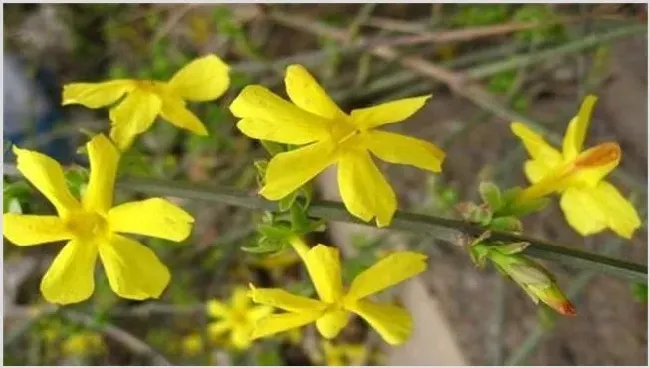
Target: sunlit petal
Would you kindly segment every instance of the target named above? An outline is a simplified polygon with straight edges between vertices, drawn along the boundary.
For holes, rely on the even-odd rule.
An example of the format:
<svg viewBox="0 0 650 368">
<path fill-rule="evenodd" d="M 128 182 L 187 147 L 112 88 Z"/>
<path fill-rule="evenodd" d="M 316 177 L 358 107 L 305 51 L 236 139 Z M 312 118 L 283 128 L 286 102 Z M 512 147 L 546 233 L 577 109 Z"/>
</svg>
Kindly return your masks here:
<svg viewBox="0 0 650 368">
<path fill-rule="evenodd" d="M 367 134 L 366 140 L 368 147 L 373 154 L 382 160 L 391 163 L 411 165 L 421 169 L 437 172 L 441 171 L 442 163 L 445 157 L 445 153 L 436 146 L 426 141 L 394 133 L 375 130 L 371 130 Z"/>
<path fill-rule="evenodd" d="M 193 217 L 182 209 L 163 198 L 151 198 L 146 200 L 124 203 L 113 208 L 109 211 L 108 220 L 112 231 L 126 233 L 131 233 L 155 237 L 169 240 L 179 242 L 187 238 L 191 232 L 194 221 Z"/>
<path fill-rule="evenodd" d="M 76 198 L 74 198 L 67 187 L 64 173 L 60 164 L 53 159 L 43 154 L 25 149 L 21 149 L 13 145 L 13 151 L 17 157 L 17 168 L 25 177 L 32 184 L 54 205 L 60 215 L 64 215 L 73 210 L 79 209 L 80 205 Z"/>
<path fill-rule="evenodd" d="M 59 304 L 67 304 L 80 302 L 89 298 L 92 294 L 94 290 L 94 273 L 97 256 L 97 245 L 92 243 L 88 243 L 72 240 L 65 245 L 61 251 L 56 257 L 41 282 L 40 288 L 43 295 L 48 302 Z"/>
<path fill-rule="evenodd" d="M 48 216 L 28 215 L 9 213 L 3 214 L 3 233 L 6 238 L 14 244 L 20 246 L 27 246 L 36 245 L 58 241 L 72 239 L 73 235 L 68 229 L 65 222 L 60 218 L 56 216 Z"/>
<path fill-rule="evenodd" d="M 293 103 L 304 110 L 328 119 L 342 118 L 346 115 L 340 109 L 331 99 L 320 85 L 310 73 L 302 65 L 290 65 L 287 69 L 285 78 L 285 82 L 287 93 Z"/>
<path fill-rule="evenodd" d="M 207 101 L 216 99 L 224 93 L 228 88 L 230 80 L 229 75 L 229 67 L 216 55 L 210 54 L 192 61 L 177 72 L 171 79 L 168 84 L 170 88 L 184 99 L 192 101 Z"/>
<path fill-rule="evenodd" d="M 240 131 L 251 138 L 267 140 L 291 144 L 306 144 L 329 137 L 328 127 L 330 122 L 326 119 L 303 110 L 276 95 L 264 87 L 255 85 L 246 87 L 230 105 L 231 112 L 237 117 L 243 119 L 236 125 Z"/>
<path fill-rule="evenodd" d="M 135 241 L 119 235 L 113 235 L 109 242 L 102 243 L 99 247 L 100 256 L 108 277 L 109 283 L 114 292 L 123 298 L 139 300 L 150 298 L 159 298 L 169 282 L 171 277 L 167 268 L 158 258 L 152 250 Z"/>
<path fill-rule="evenodd" d="M 376 293 L 410 278 L 424 271 L 427 266 L 427 255 L 409 251 L 399 251 L 389 255 L 362 272 L 354 279 L 346 296 L 346 300 L 357 300 Z"/>
<path fill-rule="evenodd" d="M 390 224 L 393 215 L 397 207 L 397 200 L 394 192 L 367 152 L 355 152 L 345 154 L 339 158 L 337 178 L 341 196 L 346 209 L 355 216 L 365 221 L 369 221 L 376 216 L 376 223 L 380 227 Z"/>
<path fill-rule="evenodd" d="M 288 195 L 306 183 L 321 172 L 335 161 L 335 147 L 330 140 L 325 140 L 287 152 L 280 153 L 273 157 L 266 168 L 265 183 L 259 194 L 270 200 L 278 200 Z"/>
<path fill-rule="evenodd" d="M 75 104 L 81 104 L 90 108 L 97 108 L 113 104 L 125 94 L 131 92 L 135 87 L 134 81 L 130 80 L 115 80 L 111 81 L 98 83 L 75 83 L 64 85 L 63 92 L 62 105 Z"/>
<path fill-rule="evenodd" d="M 423 107 L 431 95 L 428 95 L 397 100 L 366 108 L 352 110 L 351 115 L 353 123 L 358 127 L 362 129 L 369 129 L 387 124 L 401 122 L 414 114 Z"/>
<path fill-rule="evenodd" d="M 103 213 L 107 212 L 111 207 L 113 199 L 113 190 L 120 154 L 118 150 L 108 138 L 101 133 L 89 141 L 86 145 L 90 162 L 90 179 L 83 200 L 84 207 L 90 210 L 94 210 Z"/>
</svg>

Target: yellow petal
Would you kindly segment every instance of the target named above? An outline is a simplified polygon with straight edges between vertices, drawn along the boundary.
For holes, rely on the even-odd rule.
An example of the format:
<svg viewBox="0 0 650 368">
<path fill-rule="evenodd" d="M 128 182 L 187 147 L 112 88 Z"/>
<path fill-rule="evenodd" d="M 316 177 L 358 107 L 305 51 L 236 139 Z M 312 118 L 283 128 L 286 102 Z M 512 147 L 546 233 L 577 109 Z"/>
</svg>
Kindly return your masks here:
<svg viewBox="0 0 650 368">
<path fill-rule="evenodd" d="M 349 309 L 360 316 L 370 324 L 389 345 L 401 345 L 411 336 L 412 330 L 412 318 L 406 310 L 400 307 L 372 302 L 367 300 L 359 300 Z"/>
<path fill-rule="evenodd" d="M 424 271 L 427 266 L 427 255 L 409 251 L 401 251 L 393 253 L 382 259 L 361 273 L 354 279 L 346 296 L 346 300 L 357 300 L 376 293 L 410 278 Z"/>
<path fill-rule="evenodd" d="M 251 346 L 252 340 L 251 336 L 252 330 L 252 326 L 239 326 L 233 330 L 231 334 L 231 341 L 234 347 L 241 350 L 246 349 Z"/>
<path fill-rule="evenodd" d="M 281 332 L 290 330 L 310 323 L 317 320 L 322 314 L 321 310 L 316 312 L 303 312 L 275 314 L 258 320 L 251 337 L 254 339 L 271 335 Z"/>
<path fill-rule="evenodd" d="M 25 177 L 30 182 L 53 204 L 61 216 L 80 207 L 79 202 L 71 194 L 66 184 L 66 180 L 62 169 L 59 163 L 47 156 L 37 152 L 24 149 L 13 146 L 13 151 L 17 157 L 17 168 Z"/>
<path fill-rule="evenodd" d="M 111 208 L 113 197 L 113 190 L 118 163 L 120 156 L 118 149 L 103 134 L 99 134 L 86 144 L 90 163 L 90 177 L 88 186 L 84 195 L 83 202 L 85 208 L 105 213 Z"/>
<path fill-rule="evenodd" d="M 311 74 L 302 65 L 290 65 L 286 71 L 285 84 L 287 93 L 293 103 L 302 109 L 319 116 L 329 119 L 344 118 L 345 114 L 340 109 L 331 99 Z"/>
<path fill-rule="evenodd" d="M 621 156 L 621 151 L 620 147 L 617 143 L 607 142 L 590 148 L 579 154 L 575 162 L 577 167 L 577 171 L 572 179 L 586 184 L 591 187 L 595 186 L 612 171 L 617 167 L 620 162 Z"/>
<path fill-rule="evenodd" d="M 311 279 L 321 300 L 327 303 L 333 303 L 342 298 L 343 294 L 341 275 L 340 253 L 338 249 L 320 244 L 307 251 L 305 258 L 305 262 Z"/>
<path fill-rule="evenodd" d="M 529 160 L 525 162 L 524 171 L 528 180 L 532 183 L 537 183 L 552 172 L 553 168 L 548 166 L 544 162 L 537 160 Z"/>
<path fill-rule="evenodd" d="M 369 129 L 386 124 L 400 122 L 406 119 L 422 108 L 431 95 L 428 95 L 397 100 L 366 108 L 353 110 L 351 114 L 352 120 L 356 126 L 362 129 Z"/>
<path fill-rule="evenodd" d="M 227 305 L 216 300 L 210 300 L 206 306 L 208 316 L 222 318 L 226 317 L 230 315 L 230 309 Z"/>
<path fill-rule="evenodd" d="M 215 341 L 222 335 L 232 327 L 229 321 L 219 321 L 215 322 L 209 323 L 207 327 L 208 333 L 210 337 L 213 341 Z"/>
<path fill-rule="evenodd" d="M 345 310 L 335 310 L 326 313 L 322 316 L 316 321 L 316 325 L 318 330 L 322 336 L 328 339 L 332 339 L 336 337 L 340 332 L 347 324 L 349 320 L 350 316 L 349 312 Z"/>
<path fill-rule="evenodd" d="M 579 233 L 584 236 L 595 234 L 605 229 L 607 225 L 607 221 L 606 217 L 598 203 L 593 201 L 587 190 L 575 188 L 569 188 L 562 193 L 560 204 L 568 223 Z"/>
<path fill-rule="evenodd" d="M 130 80 L 113 80 L 113 81 L 98 83 L 75 83 L 64 85 L 63 92 L 62 105 L 75 104 L 81 104 L 90 108 L 97 108 L 110 105 L 120 99 L 123 95 L 132 91 L 135 87 L 134 81 Z"/>
<path fill-rule="evenodd" d="M 641 226 L 641 220 L 634 206 L 624 197 L 620 193 L 613 185 L 605 181 L 601 181 L 596 188 L 592 188 L 592 196 L 601 206 L 608 219 L 608 224 L 611 229 L 620 236 L 625 238 L 630 239 L 635 231 Z"/>
<path fill-rule="evenodd" d="M 282 289 L 276 288 L 253 288 L 249 293 L 250 296 L 255 303 L 263 304 L 292 312 L 319 311 L 323 310 L 328 306 L 320 301 L 292 294 Z"/>
<path fill-rule="evenodd" d="M 5 213 L 3 216 L 3 235 L 10 241 L 16 245 L 21 246 L 27 246 L 71 239 L 73 236 L 68 229 L 65 223 L 61 218 L 54 216 L 48 216 L 26 215 L 10 213 Z"/>
<path fill-rule="evenodd" d="M 135 136 L 149 129 L 155 120 L 156 116 L 160 113 L 162 104 L 160 97 L 154 93 L 139 89 L 135 89 L 121 102 L 115 107 L 111 109 L 109 114 L 112 125 L 110 135 L 111 138 L 121 150 L 127 149 L 131 144 Z"/>
<path fill-rule="evenodd" d="M 338 171 L 337 176 L 340 193 L 346 209 L 355 216 L 367 222 L 376 217 L 377 226 L 382 227 L 390 224 L 393 215 L 397 207 L 397 200 L 394 192 L 367 152 L 349 152 L 340 157 L 338 164 Z"/>
<path fill-rule="evenodd" d="M 334 163 L 335 157 L 335 147 L 330 140 L 325 140 L 287 152 L 280 153 L 272 158 L 267 167 L 265 177 L 265 186 L 261 189 L 260 194 L 266 198 L 272 200 L 278 200 L 286 196 L 306 183 L 321 172 L 330 165 Z"/>
<path fill-rule="evenodd" d="M 224 93 L 229 88 L 229 67 L 216 55 L 211 54 L 194 60 L 185 66 L 172 77 L 168 84 L 169 87 L 184 99 L 192 101 L 207 101 L 216 99 Z"/>
<path fill-rule="evenodd" d="M 382 160 L 391 163 L 411 165 L 426 170 L 434 172 L 440 172 L 445 153 L 436 146 L 426 141 L 394 133 L 375 130 L 372 130 L 367 133 L 367 143 L 368 147 L 372 153 Z"/>
<path fill-rule="evenodd" d="M 97 245 L 90 243 L 86 243 L 73 240 L 66 244 L 61 251 L 56 257 L 41 282 L 40 289 L 45 299 L 50 303 L 63 304 L 77 303 L 88 299 L 92 294 L 94 290 L 94 273 L 97 256 Z"/>
<path fill-rule="evenodd" d="M 249 290 L 244 287 L 238 287 L 234 290 L 231 301 L 232 308 L 238 311 L 243 311 L 247 310 L 250 304 L 250 298 L 248 295 Z"/>
<path fill-rule="evenodd" d="M 133 240 L 114 234 L 109 241 L 100 245 L 99 250 L 101 259 L 107 274 L 110 286 L 116 294 L 124 298 L 138 300 L 149 298 L 159 298 L 169 282 L 171 277 L 167 268 L 158 258 L 152 250 Z"/>
<path fill-rule="evenodd" d="M 570 225 L 582 235 L 585 236 L 597 233 L 608 227 L 620 236 L 627 239 L 631 238 L 635 230 L 640 227 L 641 221 L 637 212 L 631 203 L 623 197 L 615 187 L 606 181 L 602 181 L 594 188 L 571 188 L 563 193 L 561 200 L 561 206 Z"/>
<path fill-rule="evenodd" d="M 113 208 L 109 211 L 108 220 L 112 231 L 117 232 L 138 234 L 160 238 L 169 240 L 179 242 L 187 238 L 191 231 L 194 220 L 192 216 L 179 207 L 162 198 L 151 198 L 146 200 L 124 203 Z"/>
<path fill-rule="evenodd" d="M 511 129 L 516 136 L 520 138 L 531 157 L 542 162 L 551 167 L 559 164 L 562 160 L 562 155 L 556 149 L 551 146 L 538 134 L 529 128 L 524 124 L 515 122 L 511 124 Z"/>
<path fill-rule="evenodd" d="M 290 144 L 306 144 L 329 137 L 328 120 L 301 109 L 281 98 L 262 86 L 253 85 L 245 87 L 235 100 L 230 104 L 230 109 L 234 116 L 243 119 L 237 125 L 238 129 L 244 134 L 252 138 L 267 140 Z"/>
<path fill-rule="evenodd" d="M 569 160 L 575 158 L 582 150 L 587 131 L 590 121 L 593 108 L 597 100 L 596 96 L 590 95 L 586 97 L 581 106 L 578 114 L 569 124 L 563 140 L 563 155 L 565 160 Z"/>
<path fill-rule="evenodd" d="M 269 306 L 259 306 L 251 308 L 247 312 L 247 319 L 251 322 L 255 322 L 260 319 L 268 316 L 272 314 L 274 308 Z"/>
<path fill-rule="evenodd" d="M 199 135 L 207 135 L 208 133 L 206 128 L 199 118 L 186 108 L 185 104 L 182 100 L 166 99 L 162 105 L 161 112 L 162 118 L 168 121 L 172 124 L 180 128 L 188 130 Z"/>
</svg>

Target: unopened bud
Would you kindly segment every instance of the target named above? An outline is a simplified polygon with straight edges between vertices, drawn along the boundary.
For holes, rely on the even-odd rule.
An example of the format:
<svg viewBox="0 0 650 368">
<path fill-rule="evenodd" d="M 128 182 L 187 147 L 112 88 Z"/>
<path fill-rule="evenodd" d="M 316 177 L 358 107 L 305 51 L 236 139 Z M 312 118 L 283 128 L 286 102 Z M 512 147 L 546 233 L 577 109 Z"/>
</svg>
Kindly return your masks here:
<svg viewBox="0 0 650 368">
<path fill-rule="evenodd" d="M 488 255 L 500 269 L 522 287 L 535 303 L 541 301 L 561 314 L 568 316 L 572 316 L 576 315 L 576 311 L 573 305 L 559 288 L 553 276 L 540 264 L 520 254 L 505 254 L 495 250 Z"/>
</svg>

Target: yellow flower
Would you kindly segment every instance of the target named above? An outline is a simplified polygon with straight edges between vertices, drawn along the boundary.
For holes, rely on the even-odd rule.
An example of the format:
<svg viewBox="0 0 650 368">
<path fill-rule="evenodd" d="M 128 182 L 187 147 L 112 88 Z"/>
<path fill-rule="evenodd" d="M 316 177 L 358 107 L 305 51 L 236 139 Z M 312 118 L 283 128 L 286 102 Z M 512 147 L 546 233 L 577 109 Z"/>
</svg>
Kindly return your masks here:
<svg viewBox="0 0 650 368">
<path fill-rule="evenodd" d="M 183 338 L 182 343 L 182 350 L 184 355 L 189 356 L 195 356 L 199 354 L 204 348 L 203 340 L 200 334 L 194 333 Z"/>
<path fill-rule="evenodd" d="M 392 345 L 397 345 L 406 341 L 412 332 L 412 320 L 407 311 L 400 307 L 370 301 L 367 297 L 425 271 L 427 255 L 408 251 L 394 252 L 357 276 L 346 293 L 343 288 L 341 277 L 339 250 L 333 247 L 318 245 L 304 252 L 303 258 L 320 300 L 316 300 L 292 294 L 281 289 L 263 289 L 252 287 L 250 295 L 255 302 L 279 308 L 288 312 L 273 315 L 259 320 L 253 333 L 255 339 L 305 325 L 315 321 L 321 335 L 329 339 L 336 337 L 348 322 L 351 312 L 360 316 L 372 326 L 386 342 Z"/>
<path fill-rule="evenodd" d="M 271 200 L 280 200 L 310 180 L 329 166 L 336 163 L 338 168 L 338 184 L 342 199 L 348 211 L 358 218 L 369 221 L 375 216 L 378 227 L 389 225 L 397 206 L 395 193 L 373 161 L 370 153 L 382 160 L 392 163 L 406 164 L 439 173 L 445 154 L 439 148 L 429 142 L 398 134 L 374 129 L 383 125 L 400 122 L 418 111 L 430 96 L 416 97 L 394 101 L 367 108 L 353 110 L 349 115 L 342 112 L 305 68 L 299 65 L 288 66 L 285 81 L 287 93 L 293 104 L 281 98 L 262 86 L 247 86 L 230 106 L 231 113 L 241 119 L 237 125 L 238 129 L 251 138 L 303 146 L 294 150 L 278 154 L 270 161 L 266 171 L 265 184 L 259 194 Z"/>
<path fill-rule="evenodd" d="M 6 238 L 17 246 L 28 246 L 64 240 L 68 242 L 57 256 L 42 280 L 40 289 L 46 300 L 52 303 L 65 304 L 78 302 L 88 299 L 94 291 L 94 273 L 97 257 L 101 258 L 111 287 L 120 297 L 138 300 L 149 298 L 158 298 L 170 281 L 170 274 L 166 266 L 161 263 L 152 250 L 118 233 L 127 233 L 151 236 L 179 242 L 189 236 L 194 219 L 187 213 L 163 198 L 154 198 L 122 204 L 112 208 L 113 188 L 120 153 L 105 135 L 97 135 L 86 144 L 90 162 L 91 172 L 89 182 L 81 203 L 73 196 L 67 187 L 62 167 L 53 159 L 40 153 L 14 147 L 18 169 L 56 208 L 58 216 L 27 215 L 8 213 L 3 214 L 3 231 Z"/>
<path fill-rule="evenodd" d="M 619 192 L 615 187 L 604 179 L 620 162 L 620 147 L 615 143 L 605 143 L 583 151 L 583 145 L 590 120 L 591 112 L 596 101 L 596 96 L 588 96 L 583 103 L 578 114 L 569 124 L 563 140 L 561 152 L 546 143 L 543 138 L 521 123 L 513 123 L 510 128 L 522 141 L 532 159 L 526 162 L 524 167 L 526 175 L 534 185 L 524 190 L 519 200 L 525 200 L 556 192 L 561 194 L 560 204 L 569 224 L 583 236 L 594 234 L 609 228 L 623 238 L 631 238 L 634 232 L 641 224 L 637 211 Z"/>
<path fill-rule="evenodd" d="M 214 300 L 209 301 L 207 305 L 207 312 L 209 316 L 220 319 L 219 321 L 213 322 L 208 325 L 208 332 L 211 338 L 216 340 L 227 331 L 230 331 L 230 340 L 233 346 L 238 349 L 247 349 L 252 343 L 251 335 L 255 322 L 260 319 L 271 314 L 273 309 L 266 306 L 257 306 L 251 305 L 249 297 L 247 295 L 247 289 L 243 287 L 237 287 L 232 295 L 230 305 Z"/>
<path fill-rule="evenodd" d="M 96 354 L 102 352 L 105 346 L 102 336 L 100 334 L 93 332 L 84 332 L 75 334 L 69 337 L 64 341 L 62 349 L 65 354 L 71 356 L 82 356 Z"/>
<path fill-rule="evenodd" d="M 216 99 L 226 91 L 229 85 L 228 67 L 217 55 L 208 55 L 194 60 L 179 71 L 167 82 L 144 80 L 123 79 L 97 83 L 73 83 L 64 86 L 62 105 L 81 104 L 90 108 L 98 108 L 114 104 L 126 94 L 126 98 L 110 110 L 111 129 L 110 136 L 122 151 L 127 149 L 131 144 L 135 136 L 149 129 L 158 115 L 172 124 L 200 135 L 207 135 L 207 130 L 200 120 L 186 107 L 186 101 L 207 101 Z"/>
<path fill-rule="evenodd" d="M 338 366 L 351 365 L 355 366 L 360 365 L 364 365 L 368 356 L 368 349 L 362 344 L 345 344 L 347 343 L 334 344 L 326 340 L 322 342 L 325 361 L 328 366 Z"/>
</svg>

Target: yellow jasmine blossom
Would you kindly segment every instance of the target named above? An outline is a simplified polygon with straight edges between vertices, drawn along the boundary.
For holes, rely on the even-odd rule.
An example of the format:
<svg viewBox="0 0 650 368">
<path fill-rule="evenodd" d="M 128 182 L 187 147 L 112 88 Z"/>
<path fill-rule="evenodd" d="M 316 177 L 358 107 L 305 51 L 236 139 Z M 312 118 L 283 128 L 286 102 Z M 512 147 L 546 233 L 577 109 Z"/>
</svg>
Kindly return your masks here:
<svg viewBox="0 0 650 368">
<path fill-rule="evenodd" d="M 186 107 L 186 101 L 207 101 L 216 99 L 226 91 L 229 85 L 229 68 L 217 55 L 207 55 L 191 62 L 180 70 L 167 82 L 148 80 L 121 79 L 98 83 L 75 83 L 64 85 L 62 105 L 80 104 L 90 108 L 98 108 L 112 105 L 126 95 L 126 97 L 110 110 L 111 130 L 109 135 L 122 151 L 127 149 L 131 144 L 135 136 L 149 129 L 158 115 L 177 127 L 188 130 L 200 135 L 208 135 L 204 124 Z"/>
<path fill-rule="evenodd" d="M 365 364 L 368 356 L 368 349 L 362 344 L 348 344 L 346 343 L 334 344 L 329 341 L 323 340 L 322 344 L 325 361 L 328 366 L 346 366 L 344 365 L 359 366 Z"/>
<path fill-rule="evenodd" d="M 85 332 L 72 335 L 65 340 L 62 347 L 64 354 L 71 356 L 83 356 L 97 354 L 103 351 L 105 347 L 103 339 L 100 334 L 93 332 Z"/>
<path fill-rule="evenodd" d="M 217 340 L 220 336 L 229 331 L 231 344 L 238 349 L 246 349 L 252 344 L 251 333 L 253 330 L 255 322 L 261 318 L 269 315 L 273 312 L 273 308 L 265 306 L 256 306 L 252 305 L 247 294 L 247 289 L 243 287 L 239 287 L 235 289 L 231 298 L 230 305 L 214 300 L 209 301 L 207 305 L 207 312 L 209 316 L 220 319 L 208 325 L 208 333 L 212 339 Z"/>
<path fill-rule="evenodd" d="M 58 241 L 68 241 L 56 257 L 42 280 L 40 288 L 45 299 L 51 303 L 64 304 L 75 303 L 88 299 L 94 291 L 94 273 L 97 257 L 101 258 L 111 287 L 118 295 L 124 298 L 139 300 L 159 297 L 170 280 L 170 273 L 151 250 L 138 242 L 120 234 L 122 233 L 137 234 L 156 237 L 178 242 L 187 238 L 192 228 L 193 218 L 180 208 L 162 198 L 154 198 L 131 202 L 112 207 L 114 182 L 120 153 L 109 139 L 100 134 L 91 139 L 86 146 L 90 161 L 90 180 L 80 203 L 68 189 L 62 168 L 58 162 L 43 154 L 14 146 L 13 150 L 17 157 L 17 168 L 56 208 L 58 216 L 27 215 L 10 213 L 3 214 L 3 233 L 8 240 L 19 246 L 29 246 Z"/>
<path fill-rule="evenodd" d="M 182 351 L 184 355 L 189 356 L 195 356 L 202 352 L 204 348 L 204 344 L 201 335 L 197 333 L 193 333 L 183 338 L 182 343 Z"/>
<path fill-rule="evenodd" d="M 425 271 L 427 255 L 408 251 L 396 252 L 381 260 L 357 276 L 346 292 L 343 287 L 341 277 L 341 267 L 338 248 L 318 245 L 304 252 L 303 258 L 320 300 L 312 299 L 292 294 L 281 289 L 265 289 L 253 287 L 249 295 L 257 303 L 268 305 L 287 311 L 260 319 L 253 333 L 253 338 L 259 338 L 305 325 L 315 321 L 318 330 L 327 340 L 336 337 L 349 320 L 351 313 L 359 315 L 371 325 L 385 341 L 392 345 L 399 345 L 407 340 L 412 330 L 412 320 L 408 312 L 401 307 L 379 303 L 369 300 L 369 296 Z"/>
<path fill-rule="evenodd" d="M 246 87 L 230 106 L 231 113 L 241 119 L 237 125 L 238 129 L 251 138 L 303 146 L 297 149 L 276 155 L 269 163 L 266 171 L 265 184 L 259 194 L 271 200 L 279 200 L 303 185 L 332 164 L 337 164 L 339 189 L 343 201 L 350 214 L 369 222 L 375 216 L 378 227 L 389 225 L 397 206 L 396 196 L 391 187 L 375 164 L 370 153 L 384 161 L 411 165 L 423 169 L 439 173 L 445 154 L 439 148 L 428 142 L 410 137 L 377 129 L 381 126 L 402 121 L 412 115 L 422 107 L 430 96 L 415 97 L 390 102 L 367 108 L 353 110 L 348 116 L 331 99 L 305 68 L 298 64 L 287 67 L 285 82 L 287 93 L 293 104 L 283 99 L 262 86 L 256 85 Z"/>
<path fill-rule="evenodd" d="M 532 159 L 526 162 L 524 167 L 527 178 L 535 184 L 523 191 L 520 201 L 558 192 L 561 196 L 560 204 L 569 224 L 583 236 L 594 234 L 609 228 L 622 237 L 629 239 L 641 224 L 637 211 L 620 193 L 614 186 L 604 179 L 619 164 L 621 152 L 617 143 L 605 143 L 583 151 L 583 145 L 590 121 L 590 116 L 596 100 L 596 96 L 588 96 L 583 103 L 578 114 L 569 124 L 564 137 L 561 151 L 547 144 L 542 137 L 521 123 L 513 123 L 510 128 L 522 141 Z"/>
</svg>

